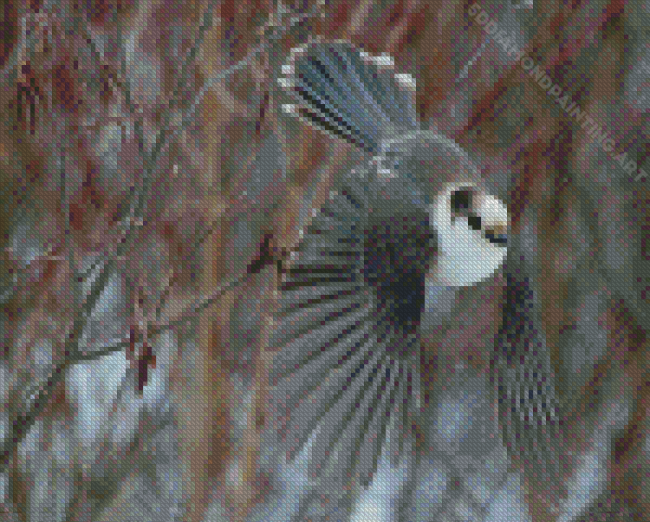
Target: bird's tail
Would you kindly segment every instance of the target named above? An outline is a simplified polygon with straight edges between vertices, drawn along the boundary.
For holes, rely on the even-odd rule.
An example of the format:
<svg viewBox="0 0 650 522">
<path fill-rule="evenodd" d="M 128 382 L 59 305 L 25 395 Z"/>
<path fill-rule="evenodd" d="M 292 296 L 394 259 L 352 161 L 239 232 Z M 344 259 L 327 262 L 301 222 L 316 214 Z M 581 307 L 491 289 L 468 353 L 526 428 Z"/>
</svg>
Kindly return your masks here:
<svg viewBox="0 0 650 522">
<path fill-rule="evenodd" d="M 286 112 L 321 130 L 354 144 L 371 153 L 376 153 L 382 140 L 389 139 L 394 135 L 417 129 L 415 102 L 415 81 L 407 74 L 395 74 L 394 62 L 388 55 L 372 56 L 356 48 L 349 42 L 317 40 L 293 49 L 288 64 L 283 67 L 283 77 L 278 80 L 282 88 L 290 94 L 296 103 L 282 106 Z"/>
</svg>

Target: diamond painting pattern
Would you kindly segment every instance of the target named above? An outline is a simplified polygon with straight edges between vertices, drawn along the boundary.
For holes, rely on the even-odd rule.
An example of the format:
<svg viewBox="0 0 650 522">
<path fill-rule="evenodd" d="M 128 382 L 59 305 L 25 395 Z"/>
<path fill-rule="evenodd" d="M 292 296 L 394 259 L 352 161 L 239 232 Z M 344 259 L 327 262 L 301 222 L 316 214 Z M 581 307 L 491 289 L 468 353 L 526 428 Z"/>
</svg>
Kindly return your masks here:
<svg viewBox="0 0 650 522">
<path fill-rule="evenodd" d="M 648 256 L 648 53 L 650 5 L 647 1 L 425 1 L 107 0 L 0 2 L 0 520 L 15 521 L 343 521 L 641 521 L 647 518 L 649 494 L 647 395 Z"/>
</svg>

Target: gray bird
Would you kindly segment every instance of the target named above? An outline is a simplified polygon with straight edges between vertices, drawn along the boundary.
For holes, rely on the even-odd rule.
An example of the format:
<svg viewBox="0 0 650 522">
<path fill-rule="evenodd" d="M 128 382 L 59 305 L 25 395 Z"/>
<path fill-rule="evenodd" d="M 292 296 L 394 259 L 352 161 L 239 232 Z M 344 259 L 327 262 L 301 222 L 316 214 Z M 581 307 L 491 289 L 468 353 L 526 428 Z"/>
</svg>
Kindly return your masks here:
<svg viewBox="0 0 650 522">
<path fill-rule="evenodd" d="M 430 130 L 420 129 L 415 110 L 415 82 L 410 76 L 397 74 L 390 56 L 371 56 L 347 42 L 316 40 L 294 49 L 277 82 L 294 102 L 283 106 L 285 112 L 326 133 L 357 146 L 365 154 L 365 161 L 336 181 L 327 201 L 317 212 L 283 270 L 280 299 L 270 346 L 279 352 L 274 359 L 272 375 L 272 406 L 276 416 L 276 426 L 290 460 L 312 439 L 309 470 L 315 478 L 325 473 L 343 484 L 352 479 L 367 487 L 372 479 L 390 427 L 391 432 L 389 454 L 394 459 L 400 455 L 403 441 L 419 412 L 419 353 L 423 329 L 431 319 L 446 289 L 476 285 L 496 275 L 507 254 L 508 211 L 504 203 L 487 189 L 476 166 L 456 143 Z"/>
</svg>

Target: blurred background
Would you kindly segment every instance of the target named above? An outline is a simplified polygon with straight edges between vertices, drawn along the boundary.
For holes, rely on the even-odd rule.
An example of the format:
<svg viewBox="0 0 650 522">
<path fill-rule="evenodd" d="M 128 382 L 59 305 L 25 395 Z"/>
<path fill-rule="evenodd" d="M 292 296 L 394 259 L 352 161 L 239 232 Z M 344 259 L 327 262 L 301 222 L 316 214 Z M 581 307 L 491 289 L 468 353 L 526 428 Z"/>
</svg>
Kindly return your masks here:
<svg viewBox="0 0 650 522">
<path fill-rule="evenodd" d="M 171 0 L 1 0 L 0 5 L 0 431 L 2 439 L 0 519 L 10 521 L 167 521 L 180 517 L 183 478 L 199 472 L 210 502 L 204 520 L 513 521 L 543 520 L 550 511 L 540 499 L 561 486 L 568 492 L 557 520 L 646 520 L 650 498 L 647 326 L 650 322 L 650 232 L 648 178 L 650 87 L 650 2 L 645 0 L 501 1 L 340 1 L 310 2 Z M 435 357 L 421 366 L 431 397 L 429 423 L 420 427 L 435 444 L 406 453 L 396 469 L 383 459 L 370 489 L 354 492 L 351 509 L 336 511 L 326 492 L 308 478 L 302 456 L 290 464 L 275 450 L 273 425 L 263 415 L 267 339 L 276 279 L 272 267 L 247 275 L 247 266 L 269 249 L 281 254 L 295 247 L 301 230 L 326 197 L 333 179 L 357 160 L 356 152 L 283 117 L 275 80 L 290 48 L 314 35 L 348 39 L 372 53 L 392 53 L 399 70 L 416 78 L 419 119 L 464 146 L 510 208 L 519 275 L 535 283 L 537 334 L 543 336 L 564 418 L 558 448 L 564 470 L 555 483 L 535 484 L 535 467 L 502 432 L 490 350 L 483 332 L 504 322 L 500 309 L 470 306 L 438 343 Z M 562 110 L 519 62 L 516 49 L 524 52 L 592 119 L 606 129 L 616 145 L 609 153 L 579 120 Z M 198 339 L 204 320 L 218 323 L 215 346 Z M 179 432 L 198 444 L 190 453 L 180 450 Z M 212 376 L 208 388 L 194 388 L 197 373 Z M 481 332 L 467 333 L 462 325 L 480 325 Z M 202 408 L 211 413 L 203 419 L 190 415 Z M 501 35 L 485 26 L 490 19 Z"/>
</svg>

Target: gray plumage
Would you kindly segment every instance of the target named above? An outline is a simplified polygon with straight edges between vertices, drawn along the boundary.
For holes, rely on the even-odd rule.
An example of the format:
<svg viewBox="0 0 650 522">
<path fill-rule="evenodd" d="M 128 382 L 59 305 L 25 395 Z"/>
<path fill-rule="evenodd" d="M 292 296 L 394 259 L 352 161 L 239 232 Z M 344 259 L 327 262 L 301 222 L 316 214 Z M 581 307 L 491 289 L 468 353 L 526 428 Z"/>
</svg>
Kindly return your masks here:
<svg viewBox="0 0 650 522">
<path fill-rule="evenodd" d="M 327 473 L 328 483 L 342 487 L 350 480 L 366 487 L 371 482 L 381 452 L 387 450 L 395 464 L 419 414 L 419 355 L 421 347 L 420 327 L 427 304 L 427 283 L 457 286 L 477 283 L 493 275 L 505 257 L 507 214 L 506 207 L 489 194 L 478 170 L 458 145 L 430 130 L 421 130 L 416 118 L 414 81 L 396 73 L 390 57 L 372 57 L 346 42 L 315 41 L 293 50 L 279 83 L 295 103 L 286 105 L 284 111 L 335 137 L 356 145 L 366 156 L 366 162 L 335 181 L 329 198 L 304 231 L 298 247 L 283 268 L 279 302 L 270 346 L 278 351 L 273 363 L 271 400 L 281 440 L 289 458 L 293 459 L 313 436 L 309 470 L 313 477 L 321 477 L 336 453 L 335 473 Z M 384 448 L 389 428 L 391 445 Z"/>
<path fill-rule="evenodd" d="M 281 84 L 294 95 L 298 103 L 289 107 L 314 126 L 358 145 L 369 152 L 376 152 L 387 136 L 401 134 L 410 130 L 417 130 L 418 126 L 411 92 L 405 83 L 401 83 L 392 71 L 392 61 L 387 57 L 371 57 L 361 52 L 346 42 L 317 42 L 293 49 L 289 63 L 285 67 L 286 77 L 279 80 Z"/>
</svg>

